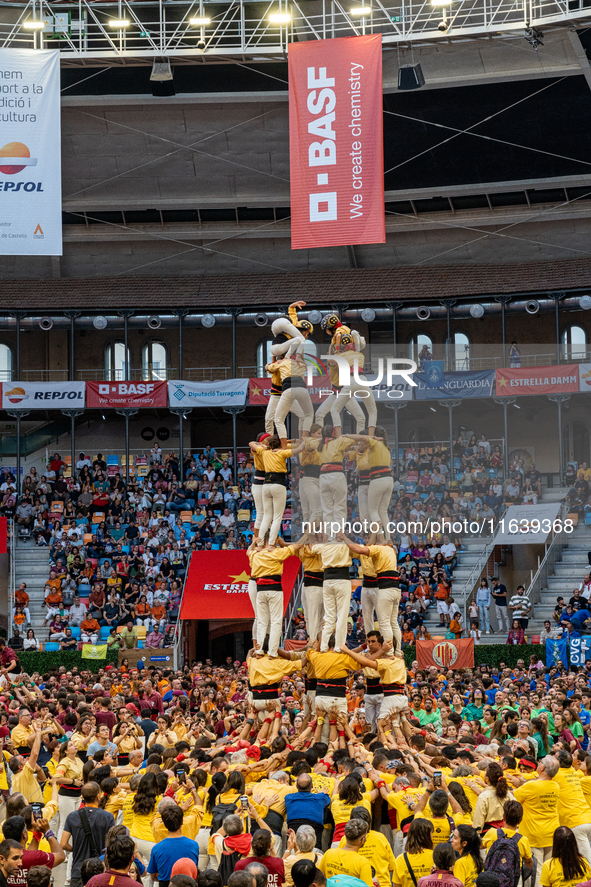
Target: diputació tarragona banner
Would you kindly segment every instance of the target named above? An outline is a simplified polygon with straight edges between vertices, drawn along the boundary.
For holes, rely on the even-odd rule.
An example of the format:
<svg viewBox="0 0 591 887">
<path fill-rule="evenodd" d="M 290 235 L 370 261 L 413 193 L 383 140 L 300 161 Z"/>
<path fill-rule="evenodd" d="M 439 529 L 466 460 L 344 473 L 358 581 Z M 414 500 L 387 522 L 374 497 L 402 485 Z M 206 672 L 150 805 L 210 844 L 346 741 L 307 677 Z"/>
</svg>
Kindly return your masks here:
<svg viewBox="0 0 591 887">
<path fill-rule="evenodd" d="M 289 72 L 290 167 L 292 249 L 385 242 L 384 170 L 383 164 L 382 38 L 380 34 L 290 44 L 288 50 Z"/>
</svg>

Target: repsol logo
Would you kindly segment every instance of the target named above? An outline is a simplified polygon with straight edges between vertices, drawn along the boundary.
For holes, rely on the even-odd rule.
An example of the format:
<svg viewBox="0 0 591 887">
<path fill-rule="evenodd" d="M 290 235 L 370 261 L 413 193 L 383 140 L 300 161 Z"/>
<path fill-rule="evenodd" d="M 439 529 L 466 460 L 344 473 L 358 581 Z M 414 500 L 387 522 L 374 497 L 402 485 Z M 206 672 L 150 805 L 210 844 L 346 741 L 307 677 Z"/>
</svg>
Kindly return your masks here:
<svg viewBox="0 0 591 887">
<path fill-rule="evenodd" d="M 44 391 L 46 392 L 36 391 L 34 395 L 34 400 L 84 400 L 84 395 L 82 391 Z"/>
<path fill-rule="evenodd" d="M 17 182 L 7 181 L 2 184 L 0 181 L 0 190 L 7 192 L 17 192 L 21 190 L 27 192 L 43 192 L 42 182 L 34 183 L 36 182 Z"/>
</svg>

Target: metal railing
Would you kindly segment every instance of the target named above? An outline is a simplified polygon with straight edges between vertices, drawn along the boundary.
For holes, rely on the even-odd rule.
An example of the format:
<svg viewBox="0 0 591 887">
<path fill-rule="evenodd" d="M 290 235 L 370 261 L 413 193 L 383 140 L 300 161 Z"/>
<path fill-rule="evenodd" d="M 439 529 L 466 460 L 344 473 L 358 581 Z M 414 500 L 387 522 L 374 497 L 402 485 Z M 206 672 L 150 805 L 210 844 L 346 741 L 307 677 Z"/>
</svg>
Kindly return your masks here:
<svg viewBox="0 0 591 887">
<path fill-rule="evenodd" d="M 418 39 L 422 42 L 442 39 L 441 20 L 446 38 L 459 39 L 468 35 L 491 35 L 546 24 L 585 20 L 591 14 L 580 0 L 496 0 L 495 4 L 480 0 L 458 0 L 444 9 L 428 0 L 404 0 L 400 3 L 375 1 L 367 15 L 354 14 L 339 0 L 321 4 L 295 0 L 269 0 L 261 4 L 239 0 L 223 4 L 201 0 L 171 0 L 166 4 L 147 0 L 141 3 L 119 1 L 103 2 L 76 0 L 65 11 L 62 6 L 54 8 L 45 0 L 29 0 L 25 3 L 4 3 L 4 20 L 0 25 L 0 46 L 28 49 L 58 47 L 64 60 L 93 59 L 201 57 L 205 62 L 209 57 L 238 55 L 242 58 L 255 56 L 284 57 L 289 43 L 365 34 L 381 34 L 384 45 Z M 43 30 L 32 32 L 23 28 L 23 23 L 33 18 L 46 24 Z M 271 21 L 270 15 L 278 12 L 286 15 L 286 22 Z M 110 23 L 114 17 L 125 22 L 121 28 Z M 574 1 L 577 5 L 576 15 L 572 10 Z"/>
<path fill-rule="evenodd" d="M 469 605 L 475 597 L 484 571 L 490 557 L 494 550 L 495 546 L 496 525 L 495 523 L 493 535 L 485 542 L 485 546 L 472 570 L 465 582 L 460 594 L 463 599 L 464 619 L 464 627 L 469 628 L 468 624 L 467 613 Z"/>
<path fill-rule="evenodd" d="M 16 526 L 12 518 L 7 519 L 7 535 L 9 558 L 9 574 L 8 597 L 7 632 L 7 637 L 11 637 L 12 618 L 15 607 L 16 575 L 16 549 L 17 539 Z"/>
<path fill-rule="evenodd" d="M 174 657 L 174 668 L 182 668 L 183 664 L 184 654 L 182 649 L 183 633 L 183 622 L 181 619 L 181 614 L 185 591 L 191 560 L 194 552 L 191 552 L 187 562 L 185 576 L 183 581 L 177 619 L 174 628 L 174 639 L 173 643 Z"/>
<path fill-rule="evenodd" d="M 525 593 L 533 605 L 540 602 L 542 589 L 546 587 L 548 578 L 553 573 L 556 563 L 562 559 L 562 553 L 564 548 L 572 538 L 572 534 L 567 533 L 562 529 L 555 533 L 553 521 L 551 534 L 545 544 L 545 552 L 542 558 L 538 557 L 538 566 L 536 571 L 530 571 L 530 583 Z M 561 505 L 558 517 L 562 528 L 568 511 L 568 505 L 565 499 Z"/>
</svg>

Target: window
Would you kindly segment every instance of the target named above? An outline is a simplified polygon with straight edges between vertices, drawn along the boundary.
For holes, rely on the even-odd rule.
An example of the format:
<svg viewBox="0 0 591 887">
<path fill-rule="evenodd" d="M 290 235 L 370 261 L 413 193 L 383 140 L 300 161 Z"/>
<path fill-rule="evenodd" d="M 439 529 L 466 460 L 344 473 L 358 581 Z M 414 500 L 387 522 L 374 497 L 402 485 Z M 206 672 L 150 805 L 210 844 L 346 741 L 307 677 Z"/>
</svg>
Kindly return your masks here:
<svg viewBox="0 0 591 887">
<path fill-rule="evenodd" d="M 164 344 L 156 341 L 146 343 L 143 349 L 142 354 L 142 376 L 144 380 L 163 381 L 167 379 L 168 362 L 167 351 Z"/>
<path fill-rule="evenodd" d="M 257 368 L 257 377 L 261 378 L 266 376 L 265 365 L 272 361 L 271 347 L 273 339 L 266 339 L 259 343 L 256 356 Z"/>
<path fill-rule="evenodd" d="M 456 371 L 470 370 L 470 342 L 467 336 L 463 333 L 453 333 L 453 366 Z"/>
<path fill-rule="evenodd" d="M 12 381 L 13 373 L 12 348 L 4 344 L 0 344 L 0 381 Z"/>
<path fill-rule="evenodd" d="M 420 360 L 420 355 L 423 351 L 424 346 L 428 346 L 427 347 L 432 359 L 433 345 L 431 338 L 429 336 L 422 334 L 418 334 L 410 339 L 408 347 L 408 358 L 414 360 L 419 364 L 419 369 L 422 369 L 423 360 Z"/>
<path fill-rule="evenodd" d="M 562 343 L 561 355 L 562 359 L 583 360 L 586 358 L 587 350 L 587 337 L 586 332 L 581 326 L 573 325 L 564 329 L 561 336 L 561 345 Z"/>
<path fill-rule="evenodd" d="M 125 348 L 124 343 L 118 341 L 108 345 L 105 350 L 105 366 L 106 380 L 113 381 L 124 379 L 128 377 L 131 364 L 129 348 L 127 354 L 127 366 L 128 372 L 126 372 L 125 363 Z"/>
</svg>

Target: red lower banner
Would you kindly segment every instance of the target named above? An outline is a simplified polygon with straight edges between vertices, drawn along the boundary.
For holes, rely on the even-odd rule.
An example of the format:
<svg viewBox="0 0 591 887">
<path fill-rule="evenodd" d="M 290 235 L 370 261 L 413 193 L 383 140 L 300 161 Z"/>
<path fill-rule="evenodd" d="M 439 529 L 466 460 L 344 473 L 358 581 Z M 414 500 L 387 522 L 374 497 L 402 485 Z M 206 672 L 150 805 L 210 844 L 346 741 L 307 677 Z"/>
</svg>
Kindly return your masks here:
<svg viewBox="0 0 591 887">
<path fill-rule="evenodd" d="M 385 242 L 382 71 L 382 36 L 372 35 L 290 43 L 288 48 L 289 86 L 291 213 L 292 249 L 300 249 Z"/>
<path fill-rule="evenodd" d="M 249 381 L 249 405 L 267 405 L 270 396 L 271 386 L 271 378 L 251 378 Z M 328 376 L 319 376 L 313 378 L 313 385 L 307 389 L 313 403 L 320 403 L 330 396 L 332 389 L 332 384 Z"/>
<path fill-rule="evenodd" d="M 567 366 L 559 366 L 530 367 L 518 368 L 505 368 L 496 370 L 496 396 L 535 395 L 567 393 L 579 391 L 579 365 Z"/>
<path fill-rule="evenodd" d="M 168 406 L 167 393 L 167 381 L 150 382 L 117 381 L 115 382 L 86 382 L 86 388 L 87 408 L 126 407 L 164 407 Z"/>
<path fill-rule="evenodd" d="M 434 665 L 440 668 L 453 669 L 474 667 L 474 642 L 472 638 L 454 640 L 434 640 L 418 641 L 416 645 L 417 660 L 420 668 L 425 669 Z"/>
<path fill-rule="evenodd" d="M 254 615 L 248 592 L 250 573 L 248 558 L 245 550 L 196 551 L 192 556 L 185 586 L 180 619 L 253 619 Z M 287 607 L 301 564 L 299 557 L 289 557 L 284 563 L 282 583 L 284 596 L 284 613 Z"/>
</svg>

